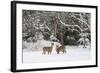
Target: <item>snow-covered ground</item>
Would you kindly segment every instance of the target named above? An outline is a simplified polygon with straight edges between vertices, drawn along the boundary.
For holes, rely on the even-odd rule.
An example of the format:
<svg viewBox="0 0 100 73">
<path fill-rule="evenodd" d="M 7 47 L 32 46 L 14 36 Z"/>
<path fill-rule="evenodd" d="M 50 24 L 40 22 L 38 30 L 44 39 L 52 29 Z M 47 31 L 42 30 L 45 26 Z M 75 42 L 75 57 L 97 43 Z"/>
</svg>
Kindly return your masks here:
<svg viewBox="0 0 100 73">
<path fill-rule="evenodd" d="M 81 61 L 86 60 L 91 60 L 91 51 L 90 47 L 84 48 L 81 46 L 66 46 L 66 53 L 62 54 L 63 53 L 57 54 L 54 48 L 53 49 L 52 53 L 50 55 L 46 54 L 47 55 L 42 54 L 42 50 L 34 51 L 26 49 L 23 50 L 23 63 L 39 63 L 52 62 L 56 62 L 71 61 L 79 61 L 83 60 Z"/>
</svg>

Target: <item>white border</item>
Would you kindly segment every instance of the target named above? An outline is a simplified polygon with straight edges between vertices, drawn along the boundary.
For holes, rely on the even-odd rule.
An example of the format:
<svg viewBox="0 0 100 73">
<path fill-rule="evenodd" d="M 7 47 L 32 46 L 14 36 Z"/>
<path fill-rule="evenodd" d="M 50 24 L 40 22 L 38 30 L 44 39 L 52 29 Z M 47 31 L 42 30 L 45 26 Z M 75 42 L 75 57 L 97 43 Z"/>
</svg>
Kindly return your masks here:
<svg viewBox="0 0 100 73">
<path fill-rule="evenodd" d="M 17 51 L 17 59 L 16 57 L 17 61 L 17 70 L 28 69 L 32 69 L 43 68 L 58 67 L 62 67 L 66 66 L 64 67 L 77 66 L 91 65 L 95 65 L 96 62 L 95 61 L 96 54 L 94 53 L 96 53 L 96 49 L 95 48 L 96 45 L 95 42 L 96 44 L 95 40 L 96 36 L 95 38 L 96 32 L 95 34 L 96 30 L 96 26 L 95 22 L 96 24 L 95 18 L 96 20 L 95 16 L 96 14 L 95 9 L 91 8 L 82 8 L 78 7 L 80 8 L 76 7 L 78 8 L 74 7 L 69 7 L 65 6 L 67 7 L 53 6 L 38 5 L 19 4 L 17 4 L 16 8 L 17 6 L 17 39 L 16 37 L 17 41 L 17 49 L 16 47 Z M 91 33 L 92 31 L 91 36 L 91 46 L 92 44 L 91 48 L 92 60 L 90 61 L 82 61 L 68 62 L 63 62 L 49 63 L 40 63 L 36 64 L 38 63 L 34 64 L 22 64 L 22 9 L 31 10 L 40 10 L 44 11 L 42 10 L 49 11 L 53 11 L 68 12 L 84 12 L 91 13 Z"/>
</svg>

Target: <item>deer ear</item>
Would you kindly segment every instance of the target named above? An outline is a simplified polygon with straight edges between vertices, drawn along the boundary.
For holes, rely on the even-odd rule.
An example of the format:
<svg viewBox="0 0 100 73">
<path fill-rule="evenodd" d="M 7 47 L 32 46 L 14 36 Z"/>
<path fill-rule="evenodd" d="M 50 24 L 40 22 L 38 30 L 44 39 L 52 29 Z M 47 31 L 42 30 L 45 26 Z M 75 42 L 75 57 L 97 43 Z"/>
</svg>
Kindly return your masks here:
<svg viewBox="0 0 100 73">
<path fill-rule="evenodd" d="M 54 43 L 51 44 L 54 45 Z"/>
<path fill-rule="evenodd" d="M 59 47 L 57 44 L 56 47 Z"/>
</svg>

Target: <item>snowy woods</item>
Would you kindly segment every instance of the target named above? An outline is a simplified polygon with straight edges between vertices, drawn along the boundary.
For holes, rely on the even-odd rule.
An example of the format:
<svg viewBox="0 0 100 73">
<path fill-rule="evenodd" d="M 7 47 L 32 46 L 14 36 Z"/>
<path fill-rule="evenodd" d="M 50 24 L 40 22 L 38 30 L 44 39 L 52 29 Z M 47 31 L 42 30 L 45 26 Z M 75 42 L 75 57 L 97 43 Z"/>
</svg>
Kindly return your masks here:
<svg viewBox="0 0 100 73">
<path fill-rule="evenodd" d="M 34 43 L 38 41 L 39 40 L 55 41 L 65 45 L 80 45 L 78 44 L 84 45 L 88 44 L 89 45 L 91 40 L 90 23 L 91 25 L 90 20 L 91 17 L 90 13 L 84 13 L 68 12 L 60 12 L 44 11 L 28 10 L 23 10 L 22 13 L 23 14 L 22 17 L 22 33 L 23 43 L 28 42 L 32 42 Z M 25 46 L 26 45 L 22 46 L 25 47 Z"/>
<path fill-rule="evenodd" d="M 26 63 L 31 63 L 44 62 L 69 61 L 87 60 L 89 60 L 91 57 L 90 49 L 91 39 L 91 20 L 91 14 L 89 13 L 67 12 L 63 12 L 45 11 L 27 10 L 22 10 L 22 39 L 23 57 L 23 62 Z M 59 57 L 58 55 L 59 53 Z"/>
</svg>

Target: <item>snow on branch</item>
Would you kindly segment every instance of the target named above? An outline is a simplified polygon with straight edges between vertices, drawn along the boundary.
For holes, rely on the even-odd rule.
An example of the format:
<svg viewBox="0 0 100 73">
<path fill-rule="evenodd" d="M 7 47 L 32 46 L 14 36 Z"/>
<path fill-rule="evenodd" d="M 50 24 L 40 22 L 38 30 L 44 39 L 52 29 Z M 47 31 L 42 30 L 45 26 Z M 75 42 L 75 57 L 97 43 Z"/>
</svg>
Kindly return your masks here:
<svg viewBox="0 0 100 73">
<path fill-rule="evenodd" d="M 49 27 L 45 24 L 47 26 L 45 28 L 49 30 L 50 31 L 51 31 Z"/>
<path fill-rule="evenodd" d="M 87 25 L 90 30 L 90 27 L 88 23 L 83 19 L 78 18 L 72 13 L 71 17 L 72 17 L 82 22 Z"/>
<path fill-rule="evenodd" d="M 51 31 L 49 27 L 47 26 L 45 22 L 42 24 L 34 24 L 34 28 L 37 29 L 49 29 L 47 30 Z M 39 25 L 39 26 L 38 27 L 38 25 Z"/>
<path fill-rule="evenodd" d="M 60 20 L 61 24 L 63 24 L 65 26 L 70 27 L 71 25 L 66 24 Z"/>
<path fill-rule="evenodd" d="M 63 22 L 62 21 L 59 17 L 58 18 L 60 21 L 60 23 L 67 27 L 76 27 L 80 29 L 81 30 L 80 26 L 76 25 L 70 25 Z"/>
</svg>

